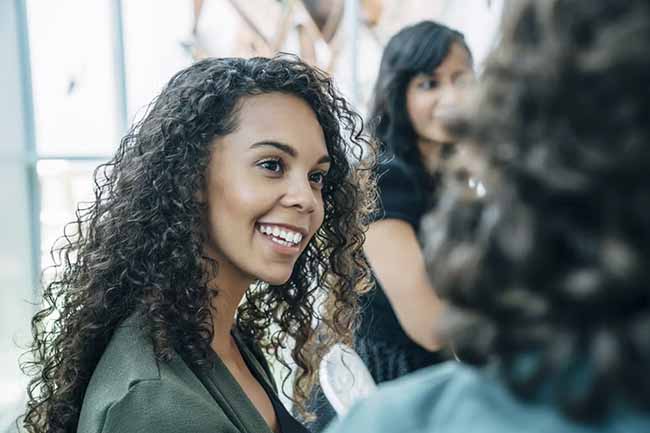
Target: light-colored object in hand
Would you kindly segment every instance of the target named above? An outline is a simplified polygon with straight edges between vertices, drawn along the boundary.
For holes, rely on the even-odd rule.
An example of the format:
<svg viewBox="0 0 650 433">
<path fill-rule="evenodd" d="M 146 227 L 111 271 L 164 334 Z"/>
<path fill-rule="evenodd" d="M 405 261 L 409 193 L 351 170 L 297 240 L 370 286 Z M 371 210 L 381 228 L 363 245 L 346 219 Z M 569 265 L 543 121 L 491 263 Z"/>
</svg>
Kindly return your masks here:
<svg viewBox="0 0 650 433">
<path fill-rule="evenodd" d="M 335 344 L 321 361 L 319 371 L 320 383 L 324 394 L 339 416 L 345 415 L 350 408 L 356 401 L 366 398 L 378 388 L 370 373 L 360 357 L 352 348 L 342 344 Z"/>
</svg>

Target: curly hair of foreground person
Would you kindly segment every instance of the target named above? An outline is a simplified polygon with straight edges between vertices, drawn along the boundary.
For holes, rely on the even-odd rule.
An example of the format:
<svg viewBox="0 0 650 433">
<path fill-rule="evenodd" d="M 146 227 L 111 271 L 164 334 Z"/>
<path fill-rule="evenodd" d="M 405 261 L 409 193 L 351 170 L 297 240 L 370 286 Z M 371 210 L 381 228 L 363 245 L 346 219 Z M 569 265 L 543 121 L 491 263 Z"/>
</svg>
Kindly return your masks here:
<svg viewBox="0 0 650 433">
<path fill-rule="evenodd" d="M 298 96 L 312 108 L 323 130 L 331 165 L 322 192 L 325 214 L 323 224 L 299 258 L 287 283 L 275 286 L 260 282 L 248 292 L 237 314 L 237 327 L 285 365 L 280 349 L 292 344 L 291 358 L 296 374 L 293 398 L 301 408 L 317 367 L 317 356 L 336 340 L 350 343 L 358 293 L 368 279 L 367 264 L 362 252 L 366 220 L 375 199 L 371 173 L 375 163 L 374 144 L 363 133 L 363 121 L 339 94 L 328 76 L 295 58 L 283 55 L 272 59 L 205 59 L 176 74 L 153 103 L 147 115 L 124 137 L 113 159 L 95 170 L 95 200 L 77 211 L 77 220 L 67 227 L 62 246 L 54 248 L 57 274 L 44 290 L 45 307 L 32 320 L 34 341 L 24 370 L 33 377 L 29 386 L 29 401 L 23 422 L 29 432 L 75 432 L 80 409 L 89 379 L 116 327 L 134 311 L 142 314 L 157 357 L 166 361 L 181 353 L 186 361 L 199 365 L 206 363 L 213 333 L 210 301 L 219 294 L 206 286 L 219 267 L 202 256 L 204 206 L 195 198 L 204 185 L 213 140 L 237 129 L 239 102 L 246 96 L 280 92 Z M 324 322 L 329 333 L 314 339 L 313 323 L 317 320 Z M 321 313 L 320 302 L 334 306 Z M 323 347 L 311 347 L 315 340 Z"/>
<path fill-rule="evenodd" d="M 597 421 L 624 403 L 645 411 L 650 410 L 650 169 L 650 57 L 646 51 L 650 35 L 650 4 L 645 0 L 528 0 L 512 3 L 513 13 L 506 17 L 502 42 L 488 60 L 475 109 L 455 126 L 464 139 L 482 146 L 500 179 L 483 201 L 446 195 L 441 213 L 428 215 L 424 233 L 428 269 L 436 287 L 453 305 L 443 331 L 451 338 L 461 359 L 473 364 L 496 361 L 510 390 L 526 399 L 547 398 L 573 420 Z"/>
</svg>

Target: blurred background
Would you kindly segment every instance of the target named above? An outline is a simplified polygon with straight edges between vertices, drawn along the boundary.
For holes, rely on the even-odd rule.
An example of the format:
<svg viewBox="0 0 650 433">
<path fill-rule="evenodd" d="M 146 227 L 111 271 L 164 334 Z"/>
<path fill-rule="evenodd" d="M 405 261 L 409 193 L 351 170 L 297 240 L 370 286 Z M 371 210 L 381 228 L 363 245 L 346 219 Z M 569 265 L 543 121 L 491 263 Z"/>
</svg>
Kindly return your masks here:
<svg viewBox="0 0 650 433">
<path fill-rule="evenodd" d="M 27 380 L 20 370 L 17 361 L 29 342 L 29 319 L 36 309 L 44 270 L 51 262 L 49 251 L 56 238 L 62 235 L 65 223 L 72 220 L 77 203 L 91 197 L 93 167 L 108 159 L 128 127 L 143 114 L 147 104 L 175 72 L 204 57 L 271 55 L 279 51 L 294 53 L 334 75 L 338 87 L 359 111 L 364 114 L 385 42 L 403 26 L 425 19 L 437 20 L 464 32 L 480 73 L 482 60 L 498 37 L 498 24 L 504 0 L 76 0 L 0 0 L 0 48 L 5 66 L 0 69 L 0 263 L 0 433 L 14 431 L 13 421 L 22 408 Z"/>
</svg>

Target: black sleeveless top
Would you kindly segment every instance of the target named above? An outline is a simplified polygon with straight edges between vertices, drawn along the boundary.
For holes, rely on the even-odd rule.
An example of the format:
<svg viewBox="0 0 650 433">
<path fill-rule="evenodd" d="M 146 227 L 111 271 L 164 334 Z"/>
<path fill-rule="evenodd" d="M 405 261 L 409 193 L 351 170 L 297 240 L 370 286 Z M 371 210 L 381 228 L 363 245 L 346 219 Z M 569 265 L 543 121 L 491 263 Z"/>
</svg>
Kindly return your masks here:
<svg viewBox="0 0 650 433">
<path fill-rule="evenodd" d="M 409 373 L 447 360 L 447 356 L 440 352 L 429 352 L 413 341 L 402 329 L 395 312 L 377 278 L 374 276 L 374 288 L 360 298 L 361 319 L 355 335 L 355 349 L 362 359 L 376 382 L 380 383 L 395 379 Z M 434 201 L 423 185 L 421 173 L 396 157 L 390 161 L 382 164 L 378 168 L 379 209 L 373 216 L 373 220 L 388 219 L 396 219 L 408 222 L 418 234 L 421 217 L 430 209 Z M 307 427 L 314 433 L 322 432 L 336 415 L 319 386 L 315 388 L 307 405 L 316 415 L 316 421 L 306 423 Z"/>
<path fill-rule="evenodd" d="M 379 207 L 372 220 L 395 219 L 404 221 L 411 225 L 417 236 L 422 216 L 430 209 L 428 194 L 421 185 L 417 171 L 398 158 L 394 158 L 390 162 L 379 165 L 378 176 Z M 390 343 L 390 345 L 402 347 L 419 352 L 421 348 L 407 336 L 399 323 L 396 315 L 377 278 L 373 276 L 375 288 L 361 298 L 361 322 L 356 335 Z"/>
</svg>

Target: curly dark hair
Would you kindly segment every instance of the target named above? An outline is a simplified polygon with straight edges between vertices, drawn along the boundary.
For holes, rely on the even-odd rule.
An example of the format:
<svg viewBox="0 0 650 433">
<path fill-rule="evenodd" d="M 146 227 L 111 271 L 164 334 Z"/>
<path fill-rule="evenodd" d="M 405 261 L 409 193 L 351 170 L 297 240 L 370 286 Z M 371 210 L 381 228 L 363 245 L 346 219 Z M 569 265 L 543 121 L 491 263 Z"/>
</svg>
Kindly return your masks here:
<svg viewBox="0 0 650 433">
<path fill-rule="evenodd" d="M 243 97 L 280 91 L 302 98 L 314 111 L 323 130 L 331 164 L 322 193 L 325 213 L 323 224 L 298 259 L 289 281 L 279 287 L 261 283 L 248 292 L 237 316 L 237 327 L 285 364 L 278 349 L 293 343 L 291 355 L 297 370 L 293 398 L 301 408 L 317 367 L 314 353 L 322 353 L 334 341 L 350 342 L 356 314 L 357 295 L 369 279 L 368 266 L 362 252 L 367 216 L 374 202 L 373 172 L 375 146 L 363 133 L 363 121 L 339 94 L 326 74 L 289 55 L 272 58 L 205 59 L 176 74 L 152 104 L 148 114 L 125 135 L 113 159 L 95 170 L 94 202 L 78 208 L 76 221 L 64 231 L 63 245 L 53 248 L 58 273 L 44 290 L 45 307 L 31 319 L 34 339 L 30 354 L 33 359 L 22 367 L 33 377 L 28 388 L 29 400 L 23 422 L 29 432 L 75 432 L 84 393 L 96 365 L 118 324 L 136 311 L 143 315 L 157 358 L 167 361 L 181 352 L 185 360 L 198 365 L 207 362 L 212 333 L 211 299 L 218 294 L 206 286 L 216 266 L 207 266 L 201 250 L 205 237 L 201 225 L 204 208 L 195 195 L 203 188 L 213 140 L 238 128 L 237 110 Z M 330 334 L 314 342 L 313 322 L 321 320 Z M 319 308 L 323 299 L 334 308 Z M 321 345 L 313 352 L 312 344 Z"/>
<path fill-rule="evenodd" d="M 374 87 L 370 110 L 370 124 L 377 139 L 386 145 L 391 154 L 402 160 L 421 174 L 418 179 L 427 190 L 433 190 L 435 181 L 425 176 L 426 171 L 417 144 L 417 135 L 407 112 L 406 93 L 409 82 L 419 73 L 430 74 L 443 62 L 453 44 L 458 43 L 465 49 L 471 59 L 471 53 L 462 33 L 434 21 L 423 21 L 403 28 L 390 39 L 383 52 L 377 79 Z"/>
<path fill-rule="evenodd" d="M 462 360 L 477 364 L 495 360 L 509 388 L 522 399 L 546 396 L 569 417 L 585 422 L 601 420 L 622 403 L 644 411 L 650 410 L 650 380 L 647 371 L 650 361 L 650 243 L 650 59 L 646 50 L 650 35 L 650 4 L 645 0 L 524 0 L 512 3 L 513 11 L 505 20 L 503 40 L 488 60 L 476 110 L 455 126 L 463 138 L 482 146 L 501 179 L 483 202 L 446 196 L 440 206 L 446 210 L 428 215 L 423 232 L 428 267 L 435 287 L 448 298 L 453 307 L 446 328 Z"/>
</svg>

